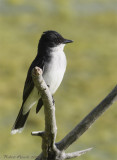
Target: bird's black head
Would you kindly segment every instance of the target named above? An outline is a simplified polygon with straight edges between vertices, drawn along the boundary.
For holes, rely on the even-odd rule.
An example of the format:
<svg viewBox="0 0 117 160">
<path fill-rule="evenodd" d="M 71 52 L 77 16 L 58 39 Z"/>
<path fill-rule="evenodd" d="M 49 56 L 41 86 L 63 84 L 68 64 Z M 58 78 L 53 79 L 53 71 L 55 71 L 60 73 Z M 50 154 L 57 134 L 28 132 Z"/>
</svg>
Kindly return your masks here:
<svg viewBox="0 0 117 160">
<path fill-rule="evenodd" d="M 46 47 L 55 47 L 60 44 L 64 44 L 74 42 L 71 40 L 69 40 L 62 37 L 58 32 L 54 31 L 47 31 L 43 32 L 43 33 L 41 37 L 39 42 L 39 46 L 37 47 L 43 47 L 41 46 Z"/>
</svg>

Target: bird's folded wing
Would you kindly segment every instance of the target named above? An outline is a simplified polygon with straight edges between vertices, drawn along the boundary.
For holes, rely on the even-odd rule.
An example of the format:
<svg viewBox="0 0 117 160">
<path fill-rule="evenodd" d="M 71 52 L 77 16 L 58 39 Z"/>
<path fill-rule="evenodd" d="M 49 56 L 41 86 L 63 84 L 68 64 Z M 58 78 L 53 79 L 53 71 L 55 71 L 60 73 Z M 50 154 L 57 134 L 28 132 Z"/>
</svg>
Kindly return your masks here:
<svg viewBox="0 0 117 160">
<path fill-rule="evenodd" d="M 38 59 L 40 58 L 37 59 L 37 56 L 32 63 L 28 71 L 27 77 L 25 83 L 23 93 L 23 102 L 24 104 L 26 100 L 30 94 L 34 87 L 34 83 L 33 82 L 31 73 L 33 68 L 36 66 L 40 67 L 43 71 L 44 67 L 44 59 L 42 58 Z"/>
</svg>

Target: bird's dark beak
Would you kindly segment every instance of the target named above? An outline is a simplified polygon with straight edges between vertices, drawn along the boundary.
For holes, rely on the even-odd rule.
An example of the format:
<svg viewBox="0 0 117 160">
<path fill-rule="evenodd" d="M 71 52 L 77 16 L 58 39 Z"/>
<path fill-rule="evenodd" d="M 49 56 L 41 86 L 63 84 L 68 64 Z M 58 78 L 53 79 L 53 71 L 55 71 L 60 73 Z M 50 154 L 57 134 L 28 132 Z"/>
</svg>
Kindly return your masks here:
<svg viewBox="0 0 117 160">
<path fill-rule="evenodd" d="M 72 43 L 73 41 L 72 40 L 64 39 L 64 43 L 63 41 L 64 44 L 68 43 Z"/>
</svg>

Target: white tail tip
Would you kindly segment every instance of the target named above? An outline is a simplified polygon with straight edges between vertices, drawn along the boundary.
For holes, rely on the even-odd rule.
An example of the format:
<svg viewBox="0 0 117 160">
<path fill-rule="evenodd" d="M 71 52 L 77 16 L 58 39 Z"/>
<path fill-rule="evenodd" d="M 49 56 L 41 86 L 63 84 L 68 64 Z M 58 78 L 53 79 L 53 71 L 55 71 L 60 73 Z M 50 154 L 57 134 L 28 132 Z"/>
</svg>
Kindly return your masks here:
<svg viewBox="0 0 117 160">
<path fill-rule="evenodd" d="M 22 132 L 24 128 L 19 128 L 21 129 L 13 129 L 11 132 L 12 135 L 17 133 L 21 133 Z"/>
</svg>

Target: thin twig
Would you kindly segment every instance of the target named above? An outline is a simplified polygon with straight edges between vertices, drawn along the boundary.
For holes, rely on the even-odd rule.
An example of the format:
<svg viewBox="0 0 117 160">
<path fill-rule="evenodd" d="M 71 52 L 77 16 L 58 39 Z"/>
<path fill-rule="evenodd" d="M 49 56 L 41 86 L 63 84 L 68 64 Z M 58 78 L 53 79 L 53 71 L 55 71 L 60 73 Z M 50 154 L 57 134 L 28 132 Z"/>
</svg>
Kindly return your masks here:
<svg viewBox="0 0 117 160">
<path fill-rule="evenodd" d="M 69 159 L 73 158 L 78 157 L 86 153 L 87 152 L 92 150 L 92 148 L 90 148 L 80 151 L 70 153 L 66 153 L 65 158 L 65 159 Z"/>
<path fill-rule="evenodd" d="M 43 137 L 45 133 L 44 131 L 33 131 L 31 134 L 31 135 L 36 136 L 38 136 Z"/>
</svg>

